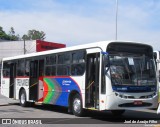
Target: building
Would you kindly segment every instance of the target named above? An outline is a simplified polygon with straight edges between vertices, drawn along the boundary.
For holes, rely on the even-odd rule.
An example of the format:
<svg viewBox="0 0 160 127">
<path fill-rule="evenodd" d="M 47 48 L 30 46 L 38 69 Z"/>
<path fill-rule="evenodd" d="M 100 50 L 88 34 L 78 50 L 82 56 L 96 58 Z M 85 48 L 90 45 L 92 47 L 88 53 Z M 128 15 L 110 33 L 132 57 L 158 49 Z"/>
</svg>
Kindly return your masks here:
<svg viewBox="0 0 160 127">
<path fill-rule="evenodd" d="M 57 43 L 53 42 L 49 42 L 40 40 L 33 40 L 31 41 L 6 41 L 0 42 L 0 61 L 5 57 L 9 57 L 19 55 L 25 54 L 29 53 L 38 52 L 49 50 L 61 48 L 63 48 L 67 46 L 64 44 Z"/>
<path fill-rule="evenodd" d="M 40 40 L 24 41 L 8 41 L 0 40 L 0 69 L 1 69 L 1 62 L 2 58 L 6 57 L 10 57 L 18 55 L 26 54 L 28 53 L 39 52 L 49 50 L 61 48 L 63 48 L 67 46 L 64 44 L 57 43 L 53 42 L 49 42 Z M 1 76 L 0 77 L 0 81 L 1 80 Z M 0 73 L 0 74 L 1 75 L 1 70 Z"/>
</svg>

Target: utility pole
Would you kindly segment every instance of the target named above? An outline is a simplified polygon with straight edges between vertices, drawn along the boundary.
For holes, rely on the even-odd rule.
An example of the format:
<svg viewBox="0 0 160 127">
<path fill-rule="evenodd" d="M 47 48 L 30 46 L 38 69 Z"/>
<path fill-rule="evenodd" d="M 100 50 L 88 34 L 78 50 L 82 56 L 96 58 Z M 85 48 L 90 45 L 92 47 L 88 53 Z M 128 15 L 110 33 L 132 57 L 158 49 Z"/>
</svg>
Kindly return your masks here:
<svg viewBox="0 0 160 127">
<path fill-rule="evenodd" d="M 25 42 L 25 38 L 24 41 L 24 54 L 26 54 Z"/>
<path fill-rule="evenodd" d="M 118 37 L 117 32 L 118 28 L 117 27 L 118 13 L 118 0 L 116 0 L 116 32 L 115 30 L 116 33 L 115 38 L 117 41 L 117 35 Z"/>
<path fill-rule="evenodd" d="M 24 42 L 24 47 L 23 45 L 24 50 L 24 54 L 26 54 L 26 44 L 25 43 L 26 35 L 22 35 L 24 36 L 22 37 Z"/>
</svg>

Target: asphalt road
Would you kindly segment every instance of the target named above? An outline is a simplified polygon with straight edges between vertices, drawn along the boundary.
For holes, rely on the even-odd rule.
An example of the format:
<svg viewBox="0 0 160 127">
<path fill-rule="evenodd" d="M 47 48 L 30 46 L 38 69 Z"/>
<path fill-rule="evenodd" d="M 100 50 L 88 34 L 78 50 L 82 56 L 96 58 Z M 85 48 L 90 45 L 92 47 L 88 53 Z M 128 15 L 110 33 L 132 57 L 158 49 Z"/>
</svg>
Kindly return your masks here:
<svg viewBox="0 0 160 127">
<path fill-rule="evenodd" d="M 31 125 L 34 122 L 38 124 L 49 124 L 45 126 L 47 126 L 55 124 L 57 125 L 61 125 L 61 126 L 75 124 L 80 127 L 84 124 L 88 127 L 91 126 L 93 127 L 93 125 L 98 127 L 99 125 L 104 126 L 109 125 L 110 127 L 115 126 L 119 127 L 120 125 L 124 126 L 128 126 L 128 124 L 132 126 L 136 125 L 137 126 L 144 126 L 148 125 L 149 126 L 153 125 L 155 126 L 160 125 L 160 114 L 157 115 L 155 110 L 126 111 L 122 116 L 113 116 L 110 111 L 104 112 L 90 111 L 86 111 L 86 115 L 84 117 L 80 117 L 80 118 L 68 113 L 66 108 L 57 106 L 47 105 L 36 105 L 32 107 L 21 107 L 18 102 L 19 101 L 14 101 L 5 97 L 1 95 L 0 96 L 0 123 L 5 123 L 6 121 L 4 120 L 9 120 L 14 124 L 28 124 L 28 121 Z M 21 123 L 16 123 L 18 121 Z"/>
</svg>

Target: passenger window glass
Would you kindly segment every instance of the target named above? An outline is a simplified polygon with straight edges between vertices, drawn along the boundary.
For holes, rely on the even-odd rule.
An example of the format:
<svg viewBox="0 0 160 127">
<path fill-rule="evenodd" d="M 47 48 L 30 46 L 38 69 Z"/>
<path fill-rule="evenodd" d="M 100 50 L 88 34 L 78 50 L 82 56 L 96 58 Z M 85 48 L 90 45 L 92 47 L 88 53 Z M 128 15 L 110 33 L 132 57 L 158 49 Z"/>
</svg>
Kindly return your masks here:
<svg viewBox="0 0 160 127">
<path fill-rule="evenodd" d="M 51 55 L 53 56 L 47 56 L 46 59 L 45 74 L 47 76 L 52 76 L 56 75 L 56 55 Z"/>
<path fill-rule="evenodd" d="M 4 62 L 3 65 L 3 77 L 9 77 L 10 75 L 10 64 L 8 62 Z"/>
<path fill-rule="evenodd" d="M 83 74 L 85 70 L 85 63 L 84 65 L 85 59 L 85 52 L 83 51 L 76 51 L 72 53 L 72 60 L 71 71 L 71 75 L 75 75 L 73 76 L 79 75 L 83 75 Z"/>
<path fill-rule="evenodd" d="M 17 76 L 24 76 L 25 67 L 25 63 L 24 59 L 20 59 L 22 60 L 18 60 L 17 65 Z"/>
<path fill-rule="evenodd" d="M 71 67 L 71 75 L 83 75 L 85 68 L 85 64 L 73 64 Z"/>
<path fill-rule="evenodd" d="M 64 65 L 59 65 L 58 67 L 57 74 L 60 75 L 70 75 L 70 66 Z"/>
</svg>

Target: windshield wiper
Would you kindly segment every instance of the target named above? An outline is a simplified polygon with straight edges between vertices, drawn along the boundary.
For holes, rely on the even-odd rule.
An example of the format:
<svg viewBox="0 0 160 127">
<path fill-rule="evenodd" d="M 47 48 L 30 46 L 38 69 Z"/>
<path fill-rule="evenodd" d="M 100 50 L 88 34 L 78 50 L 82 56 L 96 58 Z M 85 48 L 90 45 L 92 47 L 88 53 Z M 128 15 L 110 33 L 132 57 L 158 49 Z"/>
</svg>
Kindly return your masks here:
<svg viewBox="0 0 160 127">
<path fill-rule="evenodd" d="M 130 71 L 126 62 L 125 63 L 125 58 L 124 60 L 122 56 L 122 60 L 125 66 L 125 68 L 127 72 L 129 79 L 130 80 L 131 80 L 130 73 Z"/>
<path fill-rule="evenodd" d="M 141 78 L 142 81 L 142 77 L 144 69 L 145 57 L 143 54 L 142 58 L 140 58 L 139 64 L 140 66 Z"/>
</svg>

